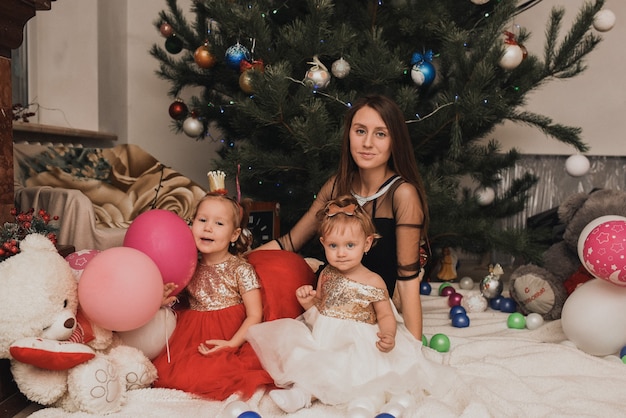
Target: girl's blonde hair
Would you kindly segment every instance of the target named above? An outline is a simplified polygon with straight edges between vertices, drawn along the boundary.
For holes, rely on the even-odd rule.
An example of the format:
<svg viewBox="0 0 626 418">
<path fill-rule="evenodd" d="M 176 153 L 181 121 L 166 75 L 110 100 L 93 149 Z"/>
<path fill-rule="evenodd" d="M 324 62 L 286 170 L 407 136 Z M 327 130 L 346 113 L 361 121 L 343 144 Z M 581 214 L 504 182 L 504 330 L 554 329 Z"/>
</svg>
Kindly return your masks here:
<svg viewBox="0 0 626 418">
<path fill-rule="evenodd" d="M 320 222 L 318 232 L 321 237 L 327 235 L 330 231 L 344 228 L 351 223 L 359 224 L 366 236 L 372 236 L 376 239 L 380 238 L 370 217 L 359 205 L 356 199 L 350 195 L 344 195 L 327 202 L 323 209 L 318 212 L 317 216 Z"/>
<path fill-rule="evenodd" d="M 250 201 L 246 198 L 240 203 L 235 199 L 220 192 L 209 192 L 202 198 L 197 203 L 192 220 L 196 218 L 198 209 L 203 202 L 210 199 L 217 200 L 221 200 L 230 203 L 232 207 L 233 223 L 236 228 L 242 228 L 238 238 L 234 243 L 234 245 L 229 246 L 229 252 L 236 255 L 240 255 L 248 251 L 253 239 L 251 232 L 247 229 L 250 205 Z"/>
</svg>

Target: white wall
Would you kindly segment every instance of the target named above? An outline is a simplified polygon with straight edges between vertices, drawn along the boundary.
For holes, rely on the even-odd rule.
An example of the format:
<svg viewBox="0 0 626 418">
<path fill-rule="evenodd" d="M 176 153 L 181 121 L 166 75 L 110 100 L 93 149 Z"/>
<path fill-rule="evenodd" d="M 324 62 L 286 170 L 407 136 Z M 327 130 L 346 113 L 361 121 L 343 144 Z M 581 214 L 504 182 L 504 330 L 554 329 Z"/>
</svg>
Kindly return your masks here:
<svg viewBox="0 0 626 418">
<path fill-rule="evenodd" d="M 42 106 L 38 113 L 39 123 L 110 132 L 119 135 L 119 142 L 138 144 L 166 164 L 205 185 L 207 171 L 213 168 L 211 163 L 219 144 L 207 140 L 198 142 L 182 134 L 173 134 L 167 109 L 173 100 L 166 95 L 170 85 L 154 75 L 159 63 L 148 52 L 153 43 L 163 44 L 164 40 L 152 23 L 166 6 L 164 0 L 61 0 L 53 3 L 51 11 L 40 12 L 29 22 L 30 98 Z M 591 155 L 626 155 L 626 142 L 621 135 L 626 129 L 625 104 L 626 78 L 621 75 L 626 59 L 622 52 L 626 31 L 626 1 L 608 0 L 605 5 L 617 15 L 616 27 L 603 35 L 604 40 L 587 59 L 588 70 L 575 79 L 550 82 L 529 97 L 527 109 L 553 118 L 555 122 L 582 127 L 584 139 L 591 147 Z M 506 123 L 489 136 L 499 139 L 505 150 L 514 146 L 525 154 L 573 154 L 573 149 L 548 138 L 534 129 Z M 567 5 L 564 27 L 577 13 L 584 0 L 546 0 L 518 16 L 515 23 L 528 28 L 534 35 L 525 45 L 533 54 L 542 56 L 545 25 L 551 8 L 556 5 Z M 188 10 L 192 0 L 182 0 L 178 3 L 183 10 Z"/>
</svg>

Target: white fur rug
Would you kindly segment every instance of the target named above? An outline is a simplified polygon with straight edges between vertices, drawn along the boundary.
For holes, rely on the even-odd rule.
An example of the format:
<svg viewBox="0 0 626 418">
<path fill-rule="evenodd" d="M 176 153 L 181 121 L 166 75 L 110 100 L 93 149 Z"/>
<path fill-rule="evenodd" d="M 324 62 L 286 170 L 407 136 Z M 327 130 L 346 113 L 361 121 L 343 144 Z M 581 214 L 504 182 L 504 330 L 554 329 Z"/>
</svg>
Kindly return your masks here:
<svg viewBox="0 0 626 418">
<path fill-rule="evenodd" d="M 447 334 L 451 341 L 451 351 L 441 354 L 429 348 L 423 348 L 426 357 L 435 362 L 450 365 L 457 374 L 456 385 L 452 385 L 443 396 L 426 398 L 403 412 L 402 418 L 419 417 L 499 417 L 612 417 L 623 416 L 626 410 L 626 366 L 616 355 L 602 358 L 591 356 L 577 349 L 566 338 L 561 328 L 560 320 L 549 322 L 535 330 L 507 328 L 508 314 L 489 309 L 483 312 L 469 313 L 470 326 L 466 328 L 451 327 L 446 297 L 422 296 L 424 316 L 424 333 L 428 338 L 437 333 Z M 233 397 L 223 402 L 200 400 L 180 391 L 160 389 L 143 389 L 129 392 L 127 403 L 120 412 L 106 417 L 216 417 L 235 418 L 228 409 L 237 398 Z M 278 409 L 261 389 L 247 402 L 251 411 L 257 412 L 264 418 L 288 416 Z M 314 402 L 313 406 L 290 415 L 295 418 L 344 417 L 346 411 Z M 77 413 L 70 414 L 57 408 L 46 408 L 31 414 L 32 418 L 95 417 L 89 414 Z M 438 285 L 433 282 L 433 293 Z"/>
</svg>

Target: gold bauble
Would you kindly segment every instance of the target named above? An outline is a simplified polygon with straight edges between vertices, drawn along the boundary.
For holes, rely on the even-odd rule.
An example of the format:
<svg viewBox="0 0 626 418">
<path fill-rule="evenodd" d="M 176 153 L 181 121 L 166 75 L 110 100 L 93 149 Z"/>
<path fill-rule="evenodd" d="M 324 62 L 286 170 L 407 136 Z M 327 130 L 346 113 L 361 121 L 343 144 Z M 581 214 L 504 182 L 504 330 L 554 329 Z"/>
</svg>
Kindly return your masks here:
<svg viewBox="0 0 626 418">
<path fill-rule="evenodd" d="M 196 49 L 194 53 L 194 60 L 199 67 L 206 69 L 213 67 L 215 64 L 216 60 L 215 56 L 211 53 L 207 44 L 204 44 Z"/>
<path fill-rule="evenodd" d="M 242 91 L 248 94 L 252 94 L 254 92 L 253 87 L 252 75 L 251 74 L 253 70 L 247 70 L 242 72 L 239 78 L 239 85 Z"/>
</svg>

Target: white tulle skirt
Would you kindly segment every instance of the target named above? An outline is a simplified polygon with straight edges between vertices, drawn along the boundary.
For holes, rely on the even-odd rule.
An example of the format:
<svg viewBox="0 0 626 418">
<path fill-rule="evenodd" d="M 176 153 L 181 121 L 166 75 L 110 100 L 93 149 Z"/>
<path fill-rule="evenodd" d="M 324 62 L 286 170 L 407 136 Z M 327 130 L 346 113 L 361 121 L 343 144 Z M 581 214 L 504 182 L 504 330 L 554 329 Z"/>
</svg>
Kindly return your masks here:
<svg viewBox="0 0 626 418">
<path fill-rule="evenodd" d="M 333 405 L 346 404 L 357 398 L 383 395 L 387 398 L 408 393 L 419 398 L 430 393 L 436 377 L 435 366 L 422 356 L 422 342 L 415 339 L 401 322 L 398 327 L 394 349 L 386 354 L 376 349 L 378 326 L 350 320 L 338 319 L 322 315 L 313 307 L 296 319 L 280 319 L 252 326 L 248 332 L 247 338 L 257 354 L 263 366 L 269 373 L 278 387 L 289 387 L 294 384 L 326 404 Z"/>
</svg>

